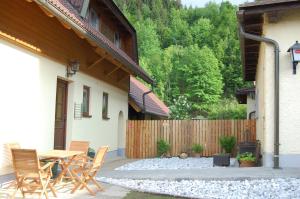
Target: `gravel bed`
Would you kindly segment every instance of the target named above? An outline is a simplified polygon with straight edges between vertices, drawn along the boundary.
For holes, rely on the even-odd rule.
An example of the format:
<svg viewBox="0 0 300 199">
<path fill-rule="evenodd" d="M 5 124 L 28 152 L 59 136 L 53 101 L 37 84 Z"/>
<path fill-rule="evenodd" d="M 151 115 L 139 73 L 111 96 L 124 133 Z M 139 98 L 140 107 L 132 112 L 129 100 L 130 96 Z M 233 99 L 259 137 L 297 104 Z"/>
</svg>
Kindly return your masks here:
<svg viewBox="0 0 300 199">
<path fill-rule="evenodd" d="M 104 178 L 97 178 L 100 181 L 120 186 L 139 191 L 171 195 L 184 197 L 195 198 L 220 199 L 224 199 L 228 198 L 233 199 L 270 199 L 279 198 L 283 199 L 300 198 L 300 179 L 292 178 L 287 178 L 248 180 L 239 180 L 235 181 L 231 180 L 219 180 L 221 181 L 214 180 L 210 181 L 198 180 L 165 181 L 143 180 L 120 179 Z"/>
<path fill-rule="evenodd" d="M 177 157 L 172 157 L 174 158 L 160 158 L 146 159 L 140 160 L 130 163 L 124 165 L 115 169 L 116 170 L 165 170 L 190 169 L 195 169 L 212 168 L 213 166 L 213 158 L 193 158 L 181 159 Z M 229 161 L 231 162 L 231 166 L 234 166 L 235 162 L 235 161 L 234 157 Z"/>
</svg>

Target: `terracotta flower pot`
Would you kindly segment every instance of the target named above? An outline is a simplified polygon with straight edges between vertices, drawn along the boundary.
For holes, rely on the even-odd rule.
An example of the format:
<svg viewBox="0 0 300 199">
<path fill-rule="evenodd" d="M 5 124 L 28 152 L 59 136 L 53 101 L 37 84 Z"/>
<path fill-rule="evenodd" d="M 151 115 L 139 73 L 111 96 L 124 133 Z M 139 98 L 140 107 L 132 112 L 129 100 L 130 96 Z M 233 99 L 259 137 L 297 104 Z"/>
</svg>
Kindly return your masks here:
<svg viewBox="0 0 300 199">
<path fill-rule="evenodd" d="M 255 161 L 239 161 L 240 165 L 240 167 L 254 167 L 255 165 Z"/>
</svg>

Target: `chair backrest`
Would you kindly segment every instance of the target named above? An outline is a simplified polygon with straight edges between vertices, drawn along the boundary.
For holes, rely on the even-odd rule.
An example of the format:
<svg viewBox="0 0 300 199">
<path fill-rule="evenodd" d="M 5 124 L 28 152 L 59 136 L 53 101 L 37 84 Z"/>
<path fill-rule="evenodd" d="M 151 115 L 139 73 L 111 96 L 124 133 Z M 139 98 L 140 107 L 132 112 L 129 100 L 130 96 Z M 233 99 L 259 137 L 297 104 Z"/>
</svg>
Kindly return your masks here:
<svg viewBox="0 0 300 199">
<path fill-rule="evenodd" d="M 87 141 L 71 141 L 69 148 L 70 151 L 81 151 L 87 154 L 88 152 L 89 146 L 89 142 Z"/>
<path fill-rule="evenodd" d="M 37 154 L 36 150 L 30 149 L 13 149 L 15 148 L 11 149 L 12 153 L 12 157 L 13 165 L 15 171 L 17 175 L 23 175 L 29 173 L 38 173 L 40 168 L 39 160 Z"/>
<path fill-rule="evenodd" d="M 92 169 L 98 169 L 103 163 L 105 155 L 106 154 L 108 150 L 108 146 L 104 146 L 100 148 L 99 148 L 95 157 L 94 157 Z"/>
</svg>

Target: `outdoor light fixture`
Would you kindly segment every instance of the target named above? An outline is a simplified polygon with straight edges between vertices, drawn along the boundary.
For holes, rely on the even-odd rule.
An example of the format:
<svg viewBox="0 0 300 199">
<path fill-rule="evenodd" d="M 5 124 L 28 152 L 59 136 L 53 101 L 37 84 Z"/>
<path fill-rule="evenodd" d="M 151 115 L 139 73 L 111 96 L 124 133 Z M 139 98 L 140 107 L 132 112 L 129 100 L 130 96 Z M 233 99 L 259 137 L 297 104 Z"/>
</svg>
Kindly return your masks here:
<svg viewBox="0 0 300 199">
<path fill-rule="evenodd" d="M 288 52 L 292 53 L 291 54 L 292 59 L 293 63 L 293 74 L 296 74 L 296 67 L 298 64 L 299 61 L 300 63 L 300 45 L 297 40 L 296 43 L 288 49 Z"/>
<path fill-rule="evenodd" d="M 79 71 L 79 67 L 80 65 L 79 61 L 73 60 L 71 61 L 70 61 L 68 66 L 67 67 L 67 77 L 69 77 L 75 75 L 77 71 L 78 72 Z"/>
</svg>

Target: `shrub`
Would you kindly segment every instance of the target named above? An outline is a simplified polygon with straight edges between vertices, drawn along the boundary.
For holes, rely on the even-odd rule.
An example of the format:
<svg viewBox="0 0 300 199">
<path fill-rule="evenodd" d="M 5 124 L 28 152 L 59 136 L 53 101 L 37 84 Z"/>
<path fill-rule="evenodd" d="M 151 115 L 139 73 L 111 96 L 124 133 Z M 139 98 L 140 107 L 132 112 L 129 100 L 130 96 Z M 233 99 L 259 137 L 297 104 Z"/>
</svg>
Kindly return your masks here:
<svg viewBox="0 0 300 199">
<path fill-rule="evenodd" d="M 195 153 L 201 153 L 203 150 L 204 149 L 202 145 L 200 144 L 194 144 L 192 147 L 192 151 Z"/>
<path fill-rule="evenodd" d="M 247 109 L 246 105 L 239 104 L 235 99 L 225 99 L 223 100 L 222 100 L 218 103 L 216 103 L 210 106 L 209 109 L 208 118 L 211 119 L 247 119 Z"/>
<path fill-rule="evenodd" d="M 238 154 L 237 159 L 239 161 L 246 161 L 255 162 L 256 160 L 256 159 L 252 153 L 246 152 L 247 153 Z"/>
<path fill-rule="evenodd" d="M 169 144 L 164 140 L 162 139 L 157 142 L 157 146 L 158 156 L 162 156 L 164 154 L 168 153 L 170 149 L 170 144 Z"/>
<path fill-rule="evenodd" d="M 224 149 L 226 153 L 231 153 L 236 143 L 236 137 L 234 136 L 222 136 L 219 141 L 220 141 L 220 146 L 221 144 L 222 149 Z"/>
</svg>

